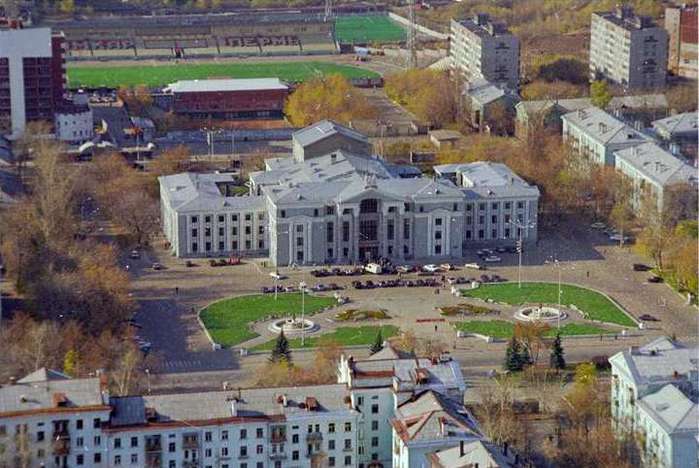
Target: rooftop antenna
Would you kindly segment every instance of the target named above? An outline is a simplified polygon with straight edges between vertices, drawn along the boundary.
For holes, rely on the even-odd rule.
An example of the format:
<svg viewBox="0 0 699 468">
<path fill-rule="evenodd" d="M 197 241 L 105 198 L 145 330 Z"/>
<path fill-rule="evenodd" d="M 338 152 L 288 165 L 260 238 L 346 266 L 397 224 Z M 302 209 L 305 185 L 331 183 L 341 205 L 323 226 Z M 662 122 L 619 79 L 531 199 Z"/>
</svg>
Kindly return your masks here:
<svg viewBox="0 0 699 468">
<path fill-rule="evenodd" d="M 415 0 L 408 0 L 409 14 L 409 23 L 407 31 L 406 47 L 408 54 L 407 68 L 410 69 L 417 68 L 417 45 L 416 30 L 415 7 Z"/>
</svg>

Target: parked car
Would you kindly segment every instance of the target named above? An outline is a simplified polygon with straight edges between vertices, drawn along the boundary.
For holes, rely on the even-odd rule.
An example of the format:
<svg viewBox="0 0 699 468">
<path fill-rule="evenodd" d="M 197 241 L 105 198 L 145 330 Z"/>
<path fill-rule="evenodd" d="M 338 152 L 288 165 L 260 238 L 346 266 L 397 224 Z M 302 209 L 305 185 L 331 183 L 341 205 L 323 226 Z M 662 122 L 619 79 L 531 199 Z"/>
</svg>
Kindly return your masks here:
<svg viewBox="0 0 699 468">
<path fill-rule="evenodd" d="M 623 236 L 620 234 L 615 233 L 610 235 L 609 238 L 612 241 L 621 242 L 623 241 L 624 243 L 631 242 L 632 238 L 629 236 Z"/>
<path fill-rule="evenodd" d="M 595 222 L 590 225 L 590 226 L 592 229 L 599 230 L 603 230 L 607 228 L 607 227 L 604 223 L 600 222 Z"/>
<path fill-rule="evenodd" d="M 648 314 L 644 314 L 640 316 L 639 319 L 643 321 L 648 321 L 657 322 L 661 320 L 652 315 Z"/>
<path fill-rule="evenodd" d="M 278 281 L 286 278 L 287 277 L 283 275 L 278 272 L 270 272 L 269 275 L 274 279 Z"/>
<path fill-rule="evenodd" d="M 643 272 L 652 270 L 650 269 L 652 268 L 644 264 L 634 263 L 633 266 L 633 270 Z"/>
<path fill-rule="evenodd" d="M 453 269 L 452 265 L 448 263 L 442 263 L 444 264 L 440 264 L 440 269 L 445 272 L 450 271 Z"/>
<path fill-rule="evenodd" d="M 163 270 L 164 268 L 161 264 L 156 262 L 152 264 L 152 269 L 155 270 Z"/>
<path fill-rule="evenodd" d="M 414 267 L 409 265 L 402 265 L 395 268 L 398 273 L 404 273 L 402 274 L 409 273 L 410 273 L 414 271 Z"/>
<path fill-rule="evenodd" d="M 491 255 L 494 253 L 492 249 L 486 249 L 488 248 L 484 249 L 480 249 L 476 252 L 478 256 L 483 257 Z"/>
<path fill-rule="evenodd" d="M 483 269 L 483 266 L 478 263 L 474 263 L 476 262 L 472 263 L 467 263 L 463 266 L 466 268 L 470 269 L 474 269 L 478 270 Z"/>
<path fill-rule="evenodd" d="M 502 261 L 501 257 L 494 255 L 490 255 L 486 257 L 483 260 L 488 263 L 497 263 Z"/>
<path fill-rule="evenodd" d="M 380 264 L 376 263 L 369 263 L 364 267 L 367 272 L 374 274 L 381 274 L 383 270 L 382 266 Z"/>
<path fill-rule="evenodd" d="M 327 290 L 327 289 L 326 285 L 320 283 L 311 288 L 311 290 L 317 292 L 321 292 Z"/>
<path fill-rule="evenodd" d="M 430 273 L 434 273 L 440 270 L 440 269 L 441 268 L 434 264 L 427 264 L 429 265 L 425 265 L 421 268 L 425 271 Z"/>
<path fill-rule="evenodd" d="M 663 283 L 664 281 L 662 277 L 654 275 L 650 277 L 646 280 L 650 283 Z"/>
<path fill-rule="evenodd" d="M 197 266 L 191 260 L 187 260 L 185 263 L 185 266 L 189 268 Z"/>
<path fill-rule="evenodd" d="M 141 257 L 141 255 L 139 251 L 137 250 L 132 250 L 130 253 L 129 258 L 132 259 L 140 259 Z"/>
</svg>

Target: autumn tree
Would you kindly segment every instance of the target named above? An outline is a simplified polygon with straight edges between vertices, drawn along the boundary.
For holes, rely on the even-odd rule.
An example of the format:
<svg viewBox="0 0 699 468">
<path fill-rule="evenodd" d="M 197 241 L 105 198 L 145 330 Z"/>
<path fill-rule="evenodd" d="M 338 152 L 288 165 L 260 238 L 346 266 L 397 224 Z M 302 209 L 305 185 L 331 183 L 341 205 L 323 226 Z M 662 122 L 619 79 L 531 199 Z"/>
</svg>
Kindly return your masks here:
<svg viewBox="0 0 699 468">
<path fill-rule="evenodd" d="M 190 151 L 185 145 L 179 145 L 164 151 L 154 158 L 148 168 L 151 173 L 156 177 L 175 174 L 187 170 L 188 163 L 190 156 Z"/>
<path fill-rule="evenodd" d="M 456 121 L 459 111 L 459 102 L 460 84 L 449 77 L 448 72 L 425 69 L 412 69 L 404 72 L 388 75 L 385 80 L 385 90 L 389 98 L 411 111 L 421 120 L 437 128 Z"/>
<path fill-rule="evenodd" d="M 587 87 L 577 85 L 564 81 L 555 81 L 549 82 L 542 80 L 537 80 L 523 86 L 521 92 L 522 98 L 526 100 L 554 100 L 585 97 L 588 93 Z"/>
<path fill-rule="evenodd" d="M 607 82 L 602 80 L 593 81 L 590 86 L 590 94 L 591 100 L 593 105 L 602 109 L 606 108 L 612 98 L 612 95 L 609 89 Z"/>
<path fill-rule="evenodd" d="M 303 127 L 324 119 L 330 119 L 348 125 L 354 120 L 370 119 L 375 117 L 376 110 L 365 96 L 358 90 L 352 86 L 348 79 L 338 74 L 322 76 L 304 82 L 289 96 L 285 108 L 285 112 L 291 123 L 296 126 Z"/>
<path fill-rule="evenodd" d="M 546 348 L 546 344 L 544 340 L 544 334 L 551 328 L 545 323 L 539 322 L 520 323 L 515 324 L 514 331 L 514 336 L 533 364 L 537 364 L 541 350 Z"/>
</svg>

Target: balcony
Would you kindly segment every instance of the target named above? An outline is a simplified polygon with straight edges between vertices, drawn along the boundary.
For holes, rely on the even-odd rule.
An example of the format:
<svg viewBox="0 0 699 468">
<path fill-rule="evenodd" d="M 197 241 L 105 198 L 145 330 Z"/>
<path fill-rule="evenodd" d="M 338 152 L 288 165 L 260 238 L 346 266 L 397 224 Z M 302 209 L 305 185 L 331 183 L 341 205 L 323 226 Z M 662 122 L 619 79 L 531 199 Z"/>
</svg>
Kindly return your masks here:
<svg viewBox="0 0 699 468">
<path fill-rule="evenodd" d="M 162 457 L 160 454 L 152 453 L 148 453 L 150 454 L 146 454 L 146 468 L 158 468 L 162 467 Z"/>
<path fill-rule="evenodd" d="M 145 449 L 147 453 L 154 452 L 161 452 L 162 450 L 162 445 L 160 441 L 158 440 L 159 441 L 150 442 L 146 441 L 146 447 Z"/>
<path fill-rule="evenodd" d="M 270 437 L 270 442 L 273 443 L 282 443 L 286 442 L 287 438 L 286 439 L 286 434 L 281 433 L 283 434 L 276 433 L 278 434 L 273 433 Z"/>
<path fill-rule="evenodd" d="M 197 449 L 199 445 L 198 443 L 198 439 L 195 437 L 188 437 L 184 436 L 182 444 L 184 449 Z"/>
<path fill-rule="evenodd" d="M 321 432 L 311 432 L 307 434 L 306 440 L 309 442 L 320 442 L 323 440 L 323 436 Z"/>
<path fill-rule="evenodd" d="M 61 456 L 68 455 L 70 452 L 71 439 L 69 433 L 66 431 L 57 431 L 53 433 L 52 451 L 55 456 Z"/>
<path fill-rule="evenodd" d="M 284 460 L 287 458 L 287 454 L 283 452 L 277 452 L 275 453 L 271 453 L 269 454 L 269 458 L 272 460 Z"/>
</svg>

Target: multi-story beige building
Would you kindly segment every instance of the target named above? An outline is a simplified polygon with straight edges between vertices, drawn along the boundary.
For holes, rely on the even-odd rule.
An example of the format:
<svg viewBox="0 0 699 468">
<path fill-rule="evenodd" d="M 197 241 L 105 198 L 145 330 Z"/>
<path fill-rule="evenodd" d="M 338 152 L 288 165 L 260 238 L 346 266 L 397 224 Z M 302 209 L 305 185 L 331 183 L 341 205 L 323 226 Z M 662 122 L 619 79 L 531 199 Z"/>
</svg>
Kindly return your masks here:
<svg viewBox="0 0 699 468">
<path fill-rule="evenodd" d="M 494 84 L 516 89 L 519 82 L 519 39 L 509 32 L 504 24 L 492 22 L 487 14 L 478 14 L 472 18 L 461 21 L 451 20 L 450 54 L 453 69 L 462 73 L 467 82 L 479 79 L 484 79 Z"/>
<path fill-rule="evenodd" d="M 611 12 L 597 12 L 592 14 L 590 50 L 590 80 L 604 79 L 627 88 L 660 88 L 665 86 L 668 50 L 668 35 L 664 29 L 655 25 L 650 18 L 636 15 L 630 7 L 622 6 Z"/>
</svg>

